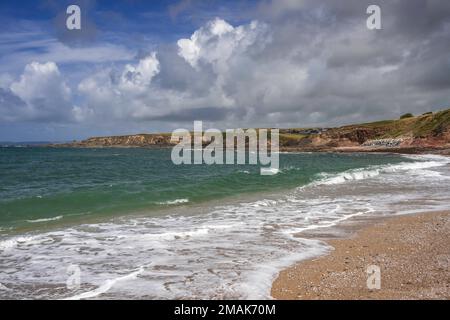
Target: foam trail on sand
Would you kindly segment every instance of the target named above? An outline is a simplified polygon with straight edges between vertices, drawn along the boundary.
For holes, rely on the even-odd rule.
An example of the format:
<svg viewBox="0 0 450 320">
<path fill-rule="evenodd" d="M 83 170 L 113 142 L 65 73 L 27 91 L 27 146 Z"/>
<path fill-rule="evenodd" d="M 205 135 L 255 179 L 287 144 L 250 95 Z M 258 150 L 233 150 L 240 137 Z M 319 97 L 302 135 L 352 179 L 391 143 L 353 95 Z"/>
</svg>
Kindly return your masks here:
<svg viewBox="0 0 450 320">
<path fill-rule="evenodd" d="M 64 299 L 65 300 L 77 300 L 93 298 L 98 296 L 107 292 L 117 283 L 126 281 L 136 279 L 138 275 L 142 273 L 145 269 L 141 266 L 140 269 L 134 272 L 124 276 L 109 280 L 105 281 L 105 283 L 96 289 L 94 290 L 82 293 L 75 296 Z"/>
</svg>

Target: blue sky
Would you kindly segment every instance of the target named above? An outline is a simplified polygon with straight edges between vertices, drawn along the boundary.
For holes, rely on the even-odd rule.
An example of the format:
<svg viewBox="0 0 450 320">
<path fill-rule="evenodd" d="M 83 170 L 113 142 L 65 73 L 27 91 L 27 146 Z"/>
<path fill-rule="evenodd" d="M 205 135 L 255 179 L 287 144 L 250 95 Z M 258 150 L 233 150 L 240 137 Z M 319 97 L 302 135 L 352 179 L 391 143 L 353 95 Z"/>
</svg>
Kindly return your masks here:
<svg viewBox="0 0 450 320">
<path fill-rule="evenodd" d="M 450 83 L 450 4 L 444 0 L 378 1 L 383 13 L 383 29 L 375 32 L 366 28 L 366 8 L 372 1 L 358 0 L 331 1 L 295 0 L 241 0 L 233 1 L 199 0 L 154 1 L 136 0 L 58 1 L 54 0 L 18 1 L 3 0 L 0 6 L 0 141 L 61 140 L 83 139 L 90 136 L 165 131 L 192 126 L 192 120 L 202 120 L 212 127 L 293 126 L 326 126 L 396 117 L 403 112 L 419 113 L 448 107 Z M 66 9 L 69 4 L 79 4 L 82 15 L 82 30 L 73 32 L 65 29 Z"/>
<path fill-rule="evenodd" d="M 135 0 L 111 1 L 106 0 L 88 1 L 51 1 L 27 0 L 23 1 L 0 1 L 0 19 L 2 26 L 0 33 L 0 72 L 4 77 L 18 77 L 23 71 L 25 65 L 33 61 L 44 62 L 51 60 L 56 62 L 60 71 L 68 75 L 67 82 L 75 86 L 85 76 L 88 71 L 100 65 L 118 65 L 133 61 L 137 57 L 144 55 L 162 45 L 173 43 L 179 38 L 187 37 L 200 26 L 218 15 L 225 17 L 231 22 L 238 23 L 245 22 L 246 18 L 240 13 L 251 9 L 256 3 L 252 1 L 227 1 L 226 3 L 215 1 L 157 1 Z M 65 140 L 85 137 L 78 128 L 67 124 L 16 121 L 2 123 L 0 130 L 0 141 L 42 140 Z M 75 41 L 67 41 L 61 34 L 65 27 L 57 20 L 58 16 L 66 17 L 65 10 L 69 4 L 77 4 L 82 9 L 82 22 L 90 25 L 87 34 L 75 37 Z M 105 130 L 105 134 L 114 134 L 114 130 Z M 74 55 L 66 56 L 67 51 L 74 51 Z M 129 132 L 126 126 L 122 132 Z M 98 54 L 91 54 L 94 50 Z M 75 96 L 74 101 L 80 98 Z M 142 126 L 143 131 L 147 128 Z"/>
<path fill-rule="evenodd" d="M 82 10 L 82 21 L 90 26 L 82 28 L 83 33 L 77 39 L 80 43 L 68 43 L 74 46 L 89 47 L 101 43 L 106 43 L 124 47 L 138 54 L 139 50 L 150 50 L 161 44 L 173 42 L 180 38 L 188 36 L 200 26 L 217 16 L 225 18 L 231 23 L 240 23 L 248 21 L 242 11 L 250 11 L 256 3 L 252 1 L 226 1 L 226 3 L 218 1 L 173 1 L 123 0 L 122 1 L 94 0 L 77 1 L 69 0 L 58 1 L 54 0 L 34 1 L 27 0 L 23 1 L 0 1 L 0 15 L 2 26 L 1 34 L 3 39 L 7 38 L 10 42 L 10 47 L 2 40 L 2 55 L 11 50 L 16 50 L 10 38 L 14 38 L 14 42 L 22 45 L 19 51 L 25 51 L 31 54 L 36 54 L 36 58 L 48 49 L 44 44 L 36 44 L 36 40 L 46 40 L 55 39 L 64 43 L 65 39 L 60 34 L 66 31 L 63 25 L 56 20 L 58 16 L 68 17 L 64 12 L 69 4 L 78 4 Z M 2 65 L 2 69 L 10 70 L 14 67 Z"/>
</svg>

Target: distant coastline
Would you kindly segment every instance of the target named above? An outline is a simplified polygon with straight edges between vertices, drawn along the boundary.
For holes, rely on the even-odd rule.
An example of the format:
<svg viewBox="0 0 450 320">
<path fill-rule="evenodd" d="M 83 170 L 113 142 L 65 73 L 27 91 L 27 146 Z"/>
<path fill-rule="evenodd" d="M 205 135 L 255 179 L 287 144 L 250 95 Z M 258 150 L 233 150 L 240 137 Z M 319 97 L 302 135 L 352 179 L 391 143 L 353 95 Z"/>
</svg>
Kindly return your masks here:
<svg viewBox="0 0 450 320">
<path fill-rule="evenodd" d="M 20 141 L 16 142 L 12 141 L 0 141 L 0 147 L 5 147 L 3 148 L 12 147 L 35 147 L 53 145 L 67 143 L 65 142 L 45 141 Z"/>
<path fill-rule="evenodd" d="M 349 125 L 335 128 L 298 128 L 280 129 L 280 150 L 284 152 L 388 152 L 414 154 L 419 153 L 429 153 L 450 154 L 450 109 L 437 112 L 430 112 L 417 116 L 407 114 L 396 120 L 388 120 L 369 123 Z M 43 144 L 48 147 L 95 148 L 107 147 L 130 148 L 169 148 L 173 146 L 170 133 L 156 133 L 154 134 L 140 134 L 116 136 L 92 137 L 85 140 L 66 143 L 59 143 Z"/>
</svg>

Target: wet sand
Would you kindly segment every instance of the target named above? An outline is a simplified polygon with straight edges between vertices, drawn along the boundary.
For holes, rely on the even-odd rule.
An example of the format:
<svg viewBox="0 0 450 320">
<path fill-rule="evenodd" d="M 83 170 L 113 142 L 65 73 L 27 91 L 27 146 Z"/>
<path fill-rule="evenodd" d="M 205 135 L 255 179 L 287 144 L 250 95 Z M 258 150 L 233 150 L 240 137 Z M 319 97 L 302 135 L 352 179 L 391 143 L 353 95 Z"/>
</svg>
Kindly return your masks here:
<svg viewBox="0 0 450 320">
<path fill-rule="evenodd" d="M 281 272 L 273 284 L 271 295 L 277 299 L 418 299 L 450 299 L 450 211 L 442 212 L 425 213 L 387 218 L 381 220 L 375 219 L 348 238 L 326 240 L 334 249 L 330 254 L 316 259 L 301 262 Z M 378 266 L 380 270 L 380 289 L 374 288 L 376 282 L 370 282 L 372 289 L 368 288 L 367 283 L 368 279 L 367 268 L 372 265 Z"/>
</svg>

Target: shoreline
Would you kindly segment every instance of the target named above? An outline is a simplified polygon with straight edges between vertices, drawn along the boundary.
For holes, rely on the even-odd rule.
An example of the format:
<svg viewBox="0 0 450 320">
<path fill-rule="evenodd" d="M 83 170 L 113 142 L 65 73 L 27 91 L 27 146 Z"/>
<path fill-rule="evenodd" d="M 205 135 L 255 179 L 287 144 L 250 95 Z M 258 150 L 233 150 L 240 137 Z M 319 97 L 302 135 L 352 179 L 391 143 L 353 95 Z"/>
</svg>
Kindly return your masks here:
<svg viewBox="0 0 450 320">
<path fill-rule="evenodd" d="M 445 144 L 437 146 L 413 146 L 391 147 L 380 147 L 360 146 L 338 147 L 312 146 L 305 147 L 291 146 L 280 146 L 278 151 L 289 153 L 289 152 L 326 153 L 386 153 L 409 154 L 425 154 L 429 153 L 434 154 L 439 154 L 450 155 L 450 144 Z M 103 148 L 132 149 L 171 149 L 176 145 L 172 144 L 139 145 L 114 144 L 108 145 L 96 144 L 98 145 L 87 145 L 71 143 L 60 143 L 56 144 L 48 144 L 26 145 L 19 147 L 38 148 L 59 148 L 63 149 L 67 148 L 80 149 L 99 149 Z M 0 147 L 11 148 L 18 147 L 13 145 L 6 146 L 0 146 Z"/>
<path fill-rule="evenodd" d="M 175 206 L 174 211 L 184 212 L 181 216 L 171 214 L 162 221 L 124 219 L 124 222 L 111 220 L 112 225 L 96 226 L 87 225 L 25 239 L 12 239 L 11 259 L 18 261 L 28 252 L 38 252 L 41 256 L 48 255 L 52 261 L 62 261 L 67 248 L 77 250 L 79 243 L 91 238 L 93 242 L 85 249 L 89 252 L 107 252 L 114 244 L 114 251 L 122 253 L 125 258 L 119 268 L 129 271 L 133 269 L 154 256 L 161 261 L 160 265 L 174 266 L 171 259 L 176 254 L 202 263 L 192 267 L 180 264 L 180 270 L 192 268 L 194 274 L 202 274 L 198 286 L 183 288 L 185 297 L 192 297 L 193 292 L 204 292 L 202 288 L 216 277 L 210 270 L 203 276 L 204 264 L 216 266 L 222 276 L 237 284 L 237 290 L 220 293 L 213 292 L 203 298 L 207 298 L 222 294 L 226 297 L 258 297 L 268 299 L 273 280 L 281 270 L 307 257 L 313 258 L 331 248 L 320 241 L 305 241 L 303 248 L 293 238 L 290 246 L 280 231 L 287 231 L 290 238 L 301 230 L 308 229 L 307 234 L 304 230 L 299 237 L 305 238 L 305 234 L 317 239 L 318 235 L 322 236 L 321 240 L 335 236 L 342 237 L 342 231 L 356 231 L 355 222 L 360 222 L 358 226 L 367 226 L 387 213 L 394 214 L 396 207 L 385 207 L 382 200 L 385 196 L 389 203 L 392 196 L 417 192 L 418 197 L 406 197 L 413 200 L 417 199 L 420 208 L 427 203 L 424 198 L 438 201 L 422 211 L 430 211 L 438 204 L 442 190 L 445 196 L 442 208 L 448 210 L 448 190 L 434 178 L 436 174 L 426 171 L 419 176 L 424 179 L 416 180 L 401 172 L 424 168 L 440 166 L 435 157 L 431 157 L 432 164 L 428 163 L 430 159 L 425 160 L 425 166 L 419 165 L 405 166 L 402 158 L 395 162 L 382 160 L 389 167 L 400 168 L 401 173 L 392 170 L 396 183 L 390 192 L 391 180 L 386 181 L 382 178 L 368 184 L 363 180 L 380 175 L 381 171 L 366 167 L 367 163 L 354 175 L 347 176 L 340 171 L 330 176 L 341 178 L 303 190 L 300 195 L 289 200 L 271 203 L 270 199 L 262 199 L 259 192 L 255 195 L 257 202 L 236 206 L 217 212 L 206 210 L 210 213 L 204 221 L 201 209 L 194 208 L 195 214 L 184 216 L 186 205 Z M 244 257 L 246 266 L 255 266 L 247 279 L 244 268 L 236 266 L 236 277 L 233 272 L 224 276 L 222 244 L 228 244 L 229 239 L 232 249 L 236 243 L 246 245 L 240 250 L 226 252 L 227 256 L 239 261 Z M 196 250 L 188 251 L 184 250 L 189 242 L 189 247 L 208 248 L 214 253 L 208 256 L 209 261 L 203 262 Z M 130 263 L 128 257 L 128 248 L 140 245 L 148 250 L 140 250 Z M 411 207 L 410 213 L 417 212 L 414 205 L 406 203 L 401 207 L 403 197 L 399 197 L 398 208 L 402 210 Z M 164 251 L 152 253 L 153 248 L 163 248 L 168 245 L 175 254 L 168 254 Z M 106 297 L 123 298 L 116 290 L 112 290 Z M 52 295 L 61 295 L 53 287 L 44 287 Z M 101 282 L 93 282 L 85 289 L 90 289 L 101 286 Z M 96 257 L 92 256 L 93 262 L 104 263 L 103 256 Z M 251 290 L 244 288 L 248 281 L 257 285 Z M 161 291 L 161 297 L 173 297 L 169 291 Z M 308 216 L 298 217 L 299 212 L 311 213 L 312 222 Z M 348 180 L 362 180 L 354 185 L 344 183 Z M 318 195 L 327 195 L 331 203 L 321 199 Z M 66 241 L 66 247 L 59 247 L 59 241 Z M 59 225 L 66 218 L 59 218 L 55 223 Z M 88 274 L 99 275 L 95 268 Z M 348 208 L 340 211 L 340 207 L 348 204 Z M 448 177 L 448 168 L 441 171 Z M 311 224 L 318 224 L 318 227 L 307 228 Z M 208 237 L 196 240 L 196 235 Z M 59 263 L 53 263 L 45 268 L 51 268 Z M 139 296 L 140 292 L 133 292 L 129 294 Z M 330 223 L 337 223 L 335 227 L 329 227 Z M 413 157 L 412 164 L 419 164 Z M 219 219 L 223 212 L 225 212 L 224 219 Z M 331 177 L 323 176 L 326 182 Z M 448 166 L 449 161 L 441 160 Z M 201 205 L 204 210 L 211 208 Z M 273 196 L 273 186 L 269 194 Z M 269 258 L 261 259 L 261 254 Z M 341 218 L 349 219 L 343 223 Z M 340 199 L 344 202 L 336 201 L 332 199 Z M 46 220 L 45 224 L 54 223 Z M 377 212 L 376 216 L 369 212 Z M 203 278 L 209 280 L 202 283 Z M 240 239 L 239 234 L 245 235 Z M 304 247 L 306 254 L 302 254 Z M 120 274 L 113 279 L 120 278 Z M 165 280 L 161 280 L 162 287 Z M 30 265 L 31 270 L 36 268 Z M 242 219 L 244 213 L 246 220 Z"/>
<path fill-rule="evenodd" d="M 292 147 L 280 147 L 279 152 L 282 153 L 326 153 L 347 154 L 358 153 L 375 154 L 380 153 L 391 154 L 414 155 L 423 155 L 432 154 L 437 155 L 450 156 L 450 146 L 432 147 L 364 147 L 358 146 L 356 147 L 335 147 L 331 148 L 317 147 L 312 148 Z M 7 146 L 0 146 L 0 148 L 38 148 L 61 149 L 134 149 L 157 150 L 170 150 L 175 146 L 171 145 L 148 145 L 144 146 L 128 145 L 81 145 L 59 144 L 53 144 L 51 145 L 37 145 L 15 146 L 11 145 Z"/>
<path fill-rule="evenodd" d="M 304 299 L 308 300 L 323 299 L 339 300 L 416 299 L 450 299 L 450 211 L 436 211 L 389 217 L 375 218 L 363 227 L 361 223 L 339 226 L 344 233 L 338 238 L 329 234 L 300 234 L 301 237 L 323 240 L 334 249 L 328 254 L 308 260 L 301 261 L 280 272 L 272 284 L 271 295 L 274 299 L 287 300 Z M 367 285 L 367 267 L 371 265 L 379 266 L 381 273 L 381 289 L 368 290 Z"/>
</svg>

